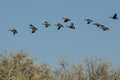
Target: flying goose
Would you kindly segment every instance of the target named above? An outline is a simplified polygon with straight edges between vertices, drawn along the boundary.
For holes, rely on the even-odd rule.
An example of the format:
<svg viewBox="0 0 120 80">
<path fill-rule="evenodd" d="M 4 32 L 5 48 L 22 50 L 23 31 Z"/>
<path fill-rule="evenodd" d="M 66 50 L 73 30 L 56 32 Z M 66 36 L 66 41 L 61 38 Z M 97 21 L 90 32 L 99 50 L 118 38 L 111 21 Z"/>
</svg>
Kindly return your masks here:
<svg viewBox="0 0 120 80">
<path fill-rule="evenodd" d="M 36 29 L 37 30 L 39 29 L 37 28 L 31 24 L 30 25 L 30 29 L 32 29 L 32 32 L 30 33 L 35 33 Z"/>
<path fill-rule="evenodd" d="M 112 17 L 108 17 L 110 18 L 118 20 L 117 13 L 115 13 Z"/>
<path fill-rule="evenodd" d="M 100 28 L 104 31 L 109 30 L 109 28 L 103 25 L 102 24 Z"/>
<path fill-rule="evenodd" d="M 88 22 L 86 23 L 89 24 L 94 21 L 91 19 L 84 19 Z"/>
<path fill-rule="evenodd" d="M 65 27 L 60 23 L 58 23 L 55 25 L 59 28 L 57 28 L 58 30 L 63 27 Z"/>
<path fill-rule="evenodd" d="M 71 23 L 70 26 L 66 26 L 72 29 L 75 29 L 74 23 Z"/>
<path fill-rule="evenodd" d="M 13 34 L 14 36 L 17 32 L 18 33 L 16 29 L 14 27 L 12 30 L 8 30 L 14 33 Z"/>
<path fill-rule="evenodd" d="M 45 25 L 46 28 L 52 25 L 50 24 L 46 21 L 42 24 Z"/>
<path fill-rule="evenodd" d="M 97 25 L 95 26 L 100 27 L 102 25 L 98 23 L 93 23 L 93 25 Z"/>
<path fill-rule="evenodd" d="M 66 17 L 67 18 L 63 17 L 62 19 L 64 19 L 64 22 L 72 21 L 70 19 Z"/>
</svg>

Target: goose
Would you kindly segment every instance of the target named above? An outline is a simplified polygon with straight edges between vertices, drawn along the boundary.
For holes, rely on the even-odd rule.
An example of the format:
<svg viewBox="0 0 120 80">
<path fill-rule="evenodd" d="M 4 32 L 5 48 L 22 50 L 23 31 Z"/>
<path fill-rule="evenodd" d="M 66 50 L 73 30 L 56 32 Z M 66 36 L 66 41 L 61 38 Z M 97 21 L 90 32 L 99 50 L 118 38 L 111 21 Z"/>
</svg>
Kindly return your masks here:
<svg viewBox="0 0 120 80">
<path fill-rule="evenodd" d="M 94 21 L 91 19 L 84 19 L 88 22 L 86 23 L 89 24 Z"/>
<path fill-rule="evenodd" d="M 75 29 L 74 23 L 71 23 L 70 26 L 66 26 L 72 29 Z"/>
<path fill-rule="evenodd" d="M 30 25 L 30 29 L 32 29 L 32 32 L 30 33 L 35 33 L 36 29 L 37 30 L 39 29 L 37 28 L 31 24 Z"/>
<path fill-rule="evenodd" d="M 57 28 L 58 30 L 63 27 L 65 27 L 60 23 L 58 23 L 55 25 L 59 28 Z"/>
<path fill-rule="evenodd" d="M 109 30 L 109 28 L 103 25 L 102 24 L 100 28 L 104 31 Z"/>
<path fill-rule="evenodd" d="M 70 19 L 66 17 L 67 18 L 63 17 L 62 19 L 64 19 L 64 22 L 72 21 Z"/>
<path fill-rule="evenodd" d="M 8 30 L 14 33 L 12 34 L 14 35 L 19 32 L 14 28 L 12 30 Z"/>
<path fill-rule="evenodd" d="M 115 13 L 112 17 L 108 17 L 110 18 L 118 20 L 117 13 Z"/>
<path fill-rule="evenodd" d="M 46 21 L 42 24 L 45 25 L 46 28 L 52 25 L 50 24 Z"/>
<path fill-rule="evenodd" d="M 93 23 L 93 25 L 97 25 L 95 26 L 100 27 L 102 25 L 98 23 Z"/>
</svg>

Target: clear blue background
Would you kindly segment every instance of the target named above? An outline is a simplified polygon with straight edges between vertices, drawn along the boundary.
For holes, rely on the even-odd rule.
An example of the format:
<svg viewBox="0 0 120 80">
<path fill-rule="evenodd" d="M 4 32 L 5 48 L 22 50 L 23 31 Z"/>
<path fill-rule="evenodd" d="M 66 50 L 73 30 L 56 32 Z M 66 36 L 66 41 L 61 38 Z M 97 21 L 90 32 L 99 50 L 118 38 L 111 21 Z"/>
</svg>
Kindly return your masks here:
<svg viewBox="0 0 120 80">
<path fill-rule="evenodd" d="M 21 50 L 25 50 L 28 54 L 29 55 L 41 62 L 46 62 L 53 66 L 55 66 L 60 58 L 64 56 L 68 59 L 69 62 L 76 63 L 83 62 L 83 61 L 87 56 L 103 58 L 108 59 L 112 64 L 116 66 L 120 65 L 120 20 L 113 20 L 108 17 L 112 16 L 115 13 L 119 14 L 118 15 L 118 19 L 120 16 L 120 0 L 0 0 L 0 49 L 0 53 L 3 53 L 6 48 L 9 52 L 16 52 Z M 108 31 L 103 31 L 93 25 L 88 25 L 84 19 L 87 19 L 85 18 L 90 18 L 94 20 L 94 22 L 97 22 L 105 25 L 109 27 L 111 29 Z M 57 30 L 57 27 L 54 25 L 58 23 L 58 22 L 62 23 L 64 26 L 68 25 L 72 22 L 75 24 L 76 29 L 72 30 L 66 27 L 62 28 L 61 30 Z M 38 29 L 34 34 L 31 34 L 31 30 L 29 28 L 29 24 L 31 24 L 35 25 Z M 14 28 L 18 29 L 18 35 L 17 33 L 14 37 L 11 32 L 7 30 Z M 52 26 L 46 29 L 43 25 L 44 21 L 47 21 L 52 24 Z M 64 24 L 62 17 L 69 17 L 72 21 Z"/>
</svg>

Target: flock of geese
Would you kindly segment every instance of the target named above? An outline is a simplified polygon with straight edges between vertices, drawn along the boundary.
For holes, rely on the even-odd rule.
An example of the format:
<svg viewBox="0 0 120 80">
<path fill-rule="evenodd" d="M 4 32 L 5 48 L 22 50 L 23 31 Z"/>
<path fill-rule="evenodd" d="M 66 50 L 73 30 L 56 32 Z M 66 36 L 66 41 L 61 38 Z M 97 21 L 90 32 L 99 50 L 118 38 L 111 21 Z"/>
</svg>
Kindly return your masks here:
<svg viewBox="0 0 120 80">
<path fill-rule="evenodd" d="M 96 25 L 94 26 L 98 27 L 104 31 L 109 30 L 109 28 L 105 26 L 98 23 L 93 23 L 93 25 Z M 36 31 L 37 29 L 38 31 L 38 28 L 31 24 L 29 24 L 31 31 L 31 33 L 35 33 Z M 63 27 L 64 27 L 61 23 L 58 23 L 54 26 L 57 26 L 57 30 L 59 30 Z M 51 25 L 51 24 L 46 21 L 42 24 L 46 27 L 46 28 L 53 25 Z M 112 16 L 108 18 L 110 18 L 116 20 L 114 19 L 118 20 L 117 13 L 116 13 Z M 19 32 L 14 28 L 10 30 L 8 31 L 11 31 L 13 34 L 14 35 Z M 75 29 L 74 23 L 72 23 L 68 26 L 65 27 L 68 27 L 71 29 Z M 65 18 L 61 18 L 63 19 L 65 23 L 71 21 L 71 19 L 70 19 L 66 17 L 67 18 L 63 17 Z M 87 20 L 87 24 L 92 24 L 90 23 L 94 21 L 91 19 L 85 19 L 86 22 Z"/>
</svg>

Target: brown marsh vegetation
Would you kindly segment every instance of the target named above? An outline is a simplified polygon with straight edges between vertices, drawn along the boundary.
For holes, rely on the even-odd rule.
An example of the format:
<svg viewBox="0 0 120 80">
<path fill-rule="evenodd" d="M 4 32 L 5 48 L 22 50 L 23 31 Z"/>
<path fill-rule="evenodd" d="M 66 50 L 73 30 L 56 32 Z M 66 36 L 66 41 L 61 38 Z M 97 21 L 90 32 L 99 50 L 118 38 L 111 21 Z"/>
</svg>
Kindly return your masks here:
<svg viewBox="0 0 120 80">
<path fill-rule="evenodd" d="M 0 56 L 0 80 L 120 80 L 120 69 L 119 65 L 117 68 L 112 68 L 112 66 L 107 60 L 103 59 L 94 58 L 88 57 L 85 59 L 83 63 L 77 64 L 70 64 L 65 58 L 61 58 L 58 62 L 59 63 L 57 68 L 56 69 L 52 69 L 48 63 L 44 63 L 42 64 L 36 63 L 36 61 L 28 56 L 25 51 L 21 51 L 19 52 L 13 53 L 9 53 Z"/>
</svg>

